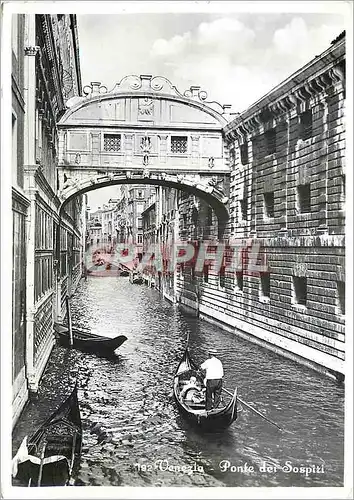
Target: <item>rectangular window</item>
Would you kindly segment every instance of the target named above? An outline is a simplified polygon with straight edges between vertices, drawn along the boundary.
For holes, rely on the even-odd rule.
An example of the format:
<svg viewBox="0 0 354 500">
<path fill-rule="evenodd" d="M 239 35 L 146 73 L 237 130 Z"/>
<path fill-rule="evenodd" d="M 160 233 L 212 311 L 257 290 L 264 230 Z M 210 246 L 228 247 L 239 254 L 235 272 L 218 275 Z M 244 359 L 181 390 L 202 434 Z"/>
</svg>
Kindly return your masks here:
<svg viewBox="0 0 354 500">
<path fill-rule="evenodd" d="M 240 200 L 240 205 L 241 219 L 243 220 L 247 220 L 247 199 L 242 199 L 244 200 Z"/>
<path fill-rule="evenodd" d="M 273 218 L 274 216 L 274 192 L 266 192 L 268 193 L 264 193 L 264 217 L 267 218 Z"/>
<path fill-rule="evenodd" d="M 209 273 L 209 266 L 208 264 L 204 264 L 203 269 L 203 281 L 206 283 L 208 283 Z"/>
<path fill-rule="evenodd" d="M 301 277 L 293 276 L 293 281 L 294 297 L 295 303 L 305 306 L 307 302 L 307 278 L 305 277 Z"/>
<path fill-rule="evenodd" d="M 104 134 L 104 151 L 113 152 L 117 152 L 121 150 L 121 135 L 119 134 Z"/>
<path fill-rule="evenodd" d="M 276 129 L 274 128 L 265 132 L 266 146 L 266 154 L 272 154 L 276 152 Z"/>
<path fill-rule="evenodd" d="M 236 274 L 236 284 L 237 288 L 239 291 L 243 291 L 243 271 L 237 271 Z"/>
<path fill-rule="evenodd" d="M 171 152 L 174 153 L 179 154 L 183 154 L 187 153 L 187 137 L 185 136 L 172 136 L 171 139 Z"/>
<path fill-rule="evenodd" d="M 225 286 L 225 266 L 223 263 L 220 267 L 219 274 L 219 283 L 220 287 L 224 288 Z"/>
<path fill-rule="evenodd" d="M 344 315 L 345 313 L 345 282 L 343 281 L 337 281 L 337 295 L 338 307 L 340 314 Z"/>
<path fill-rule="evenodd" d="M 268 273 L 266 274 L 261 274 L 260 279 L 260 288 L 261 296 L 269 298 L 270 296 L 270 274 Z"/>
<path fill-rule="evenodd" d="M 230 162 L 230 166 L 233 166 L 235 163 L 235 149 L 233 148 L 229 150 L 229 156 Z"/>
<path fill-rule="evenodd" d="M 240 150 L 241 164 L 244 165 L 248 164 L 249 161 L 248 156 L 248 145 L 249 144 L 245 143 L 240 146 Z"/>
<path fill-rule="evenodd" d="M 138 234 L 137 237 L 137 242 L 138 244 L 142 244 L 143 242 L 143 236 L 142 234 Z"/>
<path fill-rule="evenodd" d="M 346 177 L 345 175 L 341 175 L 340 178 L 340 196 L 341 206 L 342 210 L 345 210 L 346 192 Z"/>
<path fill-rule="evenodd" d="M 300 213 L 307 213 L 311 211 L 311 199 L 310 184 L 306 184 L 304 185 L 300 185 L 297 187 L 298 201 L 298 208 Z"/>
<path fill-rule="evenodd" d="M 313 123 L 312 112 L 311 110 L 308 110 L 302 113 L 301 113 L 299 118 L 300 122 L 300 126 L 299 135 L 300 139 L 305 140 L 306 140 L 312 137 L 313 133 L 313 129 L 312 127 Z"/>
</svg>

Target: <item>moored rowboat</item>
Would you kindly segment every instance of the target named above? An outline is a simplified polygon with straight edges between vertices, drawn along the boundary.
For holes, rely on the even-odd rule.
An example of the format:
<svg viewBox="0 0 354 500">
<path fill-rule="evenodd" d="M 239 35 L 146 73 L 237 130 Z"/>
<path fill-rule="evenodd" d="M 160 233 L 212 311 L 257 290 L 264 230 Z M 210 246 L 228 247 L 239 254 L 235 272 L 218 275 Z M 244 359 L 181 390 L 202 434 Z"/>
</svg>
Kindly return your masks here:
<svg viewBox="0 0 354 500">
<path fill-rule="evenodd" d="M 83 351 L 106 355 L 112 355 L 116 349 L 120 347 L 127 339 L 127 336 L 122 335 L 112 338 L 97 335 L 74 328 L 72 329 L 73 339 L 73 347 Z M 58 337 L 61 344 L 66 347 L 70 347 L 69 329 L 63 325 L 55 322 L 54 326 L 54 330 Z"/>
<path fill-rule="evenodd" d="M 191 376 L 196 377 L 198 383 L 202 386 L 204 385 L 203 378 L 200 373 L 196 364 L 190 357 L 188 348 L 186 348 L 181 360 L 178 365 L 174 378 L 174 395 L 177 406 L 179 410 L 188 420 L 205 429 L 210 431 L 224 429 L 233 423 L 237 418 L 237 389 L 228 401 L 225 401 L 218 407 L 207 412 L 205 408 L 205 400 L 201 402 L 196 402 L 188 401 L 181 396 L 181 393 Z"/>
<path fill-rule="evenodd" d="M 29 439 L 25 437 L 12 461 L 12 475 L 26 486 L 66 486 L 76 472 L 78 467 L 81 453 L 82 431 L 80 412 L 77 395 L 77 383 L 70 395 L 60 406 Z"/>
</svg>

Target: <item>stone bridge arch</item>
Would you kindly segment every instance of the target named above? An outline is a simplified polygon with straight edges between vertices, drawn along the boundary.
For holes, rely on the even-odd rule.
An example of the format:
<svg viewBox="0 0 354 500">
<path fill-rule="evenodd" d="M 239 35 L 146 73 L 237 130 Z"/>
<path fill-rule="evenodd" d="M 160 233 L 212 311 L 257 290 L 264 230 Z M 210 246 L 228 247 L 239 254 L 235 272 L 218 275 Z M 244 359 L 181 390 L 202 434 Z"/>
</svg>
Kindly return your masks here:
<svg viewBox="0 0 354 500">
<path fill-rule="evenodd" d="M 207 93 L 195 85 L 182 94 L 166 78 L 147 75 L 136 76 L 131 75 L 124 78 L 110 91 L 99 83 L 94 82 L 84 88 L 84 97 L 73 97 L 66 102 L 67 110 L 58 123 L 59 138 L 58 192 L 62 207 L 76 195 L 113 184 L 151 184 L 181 189 L 204 199 L 213 207 L 219 219 L 226 220 L 229 189 L 229 167 L 227 161 L 226 147 L 222 131 L 229 118 L 230 106 L 207 101 Z"/>
</svg>

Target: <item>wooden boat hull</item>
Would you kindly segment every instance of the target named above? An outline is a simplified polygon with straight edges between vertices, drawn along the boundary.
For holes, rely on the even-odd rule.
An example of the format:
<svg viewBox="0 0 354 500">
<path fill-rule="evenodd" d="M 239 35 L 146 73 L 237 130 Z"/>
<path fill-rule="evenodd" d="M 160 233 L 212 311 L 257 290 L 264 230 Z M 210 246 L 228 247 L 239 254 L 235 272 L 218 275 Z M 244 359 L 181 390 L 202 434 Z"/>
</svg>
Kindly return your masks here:
<svg viewBox="0 0 354 500">
<path fill-rule="evenodd" d="M 181 414 L 191 422 L 201 428 L 208 431 L 216 431 L 227 428 L 237 419 L 237 390 L 228 403 L 220 407 L 207 412 L 205 409 L 205 403 L 199 404 L 187 403 L 180 398 L 180 386 L 183 381 L 189 379 L 193 374 L 202 385 L 203 379 L 198 370 L 198 367 L 190 357 L 189 352 L 187 348 L 177 368 L 174 379 L 174 397 L 178 408 Z"/>
<path fill-rule="evenodd" d="M 139 273 L 133 273 L 131 272 L 129 277 L 130 283 L 135 284 L 143 284 L 144 282 L 143 276 Z"/>
<path fill-rule="evenodd" d="M 68 484 L 71 478 L 77 471 L 80 459 L 82 442 L 82 427 L 79 406 L 77 396 L 77 384 L 70 395 L 60 406 L 44 423 L 28 441 L 28 446 L 25 439 L 13 460 L 13 466 L 16 473 L 12 473 L 20 482 L 27 486 L 63 486 Z M 45 446 L 44 456 L 41 456 L 44 444 Z"/>
<path fill-rule="evenodd" d="M 114 351 L 120 347 L 127 339 L 127 336 L 122 335 L 112 338 L 95 335 L 75 328 L 73 328 L 73 347 L 83 351 L 98 354 L 109 355 L 113 355 Z M 66 347 L 70 347 L 70 342 L 68 328 L 60 324 L 56 323 L 54 325 L 54 330 L 58 337 L 61 344 Z"/>
</svg>

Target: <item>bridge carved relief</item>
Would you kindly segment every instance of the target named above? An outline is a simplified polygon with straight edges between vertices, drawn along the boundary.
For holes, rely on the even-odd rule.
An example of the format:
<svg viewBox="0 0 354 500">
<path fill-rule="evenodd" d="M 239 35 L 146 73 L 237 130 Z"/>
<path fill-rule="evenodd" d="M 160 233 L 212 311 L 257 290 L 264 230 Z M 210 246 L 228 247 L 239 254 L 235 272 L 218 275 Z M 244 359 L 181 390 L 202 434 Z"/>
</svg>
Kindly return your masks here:
<svg viewBox="0 0 354 500">
<path fill-rule="evenodd" d="M 114 184 L 152 184 L 181 189 L 206 199 L 220 215 L 227 216 L 229 166 L 226 161 L 225 146 L 222 131 L 229 118 L 229 107 L 213 102 L 206 102 L 207 94 L 198 87 L 192 87 L 182 94 L 165 78 L 142 75 L 126 77 L 110 91 L 98 82 L 94 82 L 84 88 L 85 97 L 73 97 L 66 102 L 67 110 L 59 123 L 59 142 L 58 193 L 63 205 L 78 194 Z"/>
</svg>

